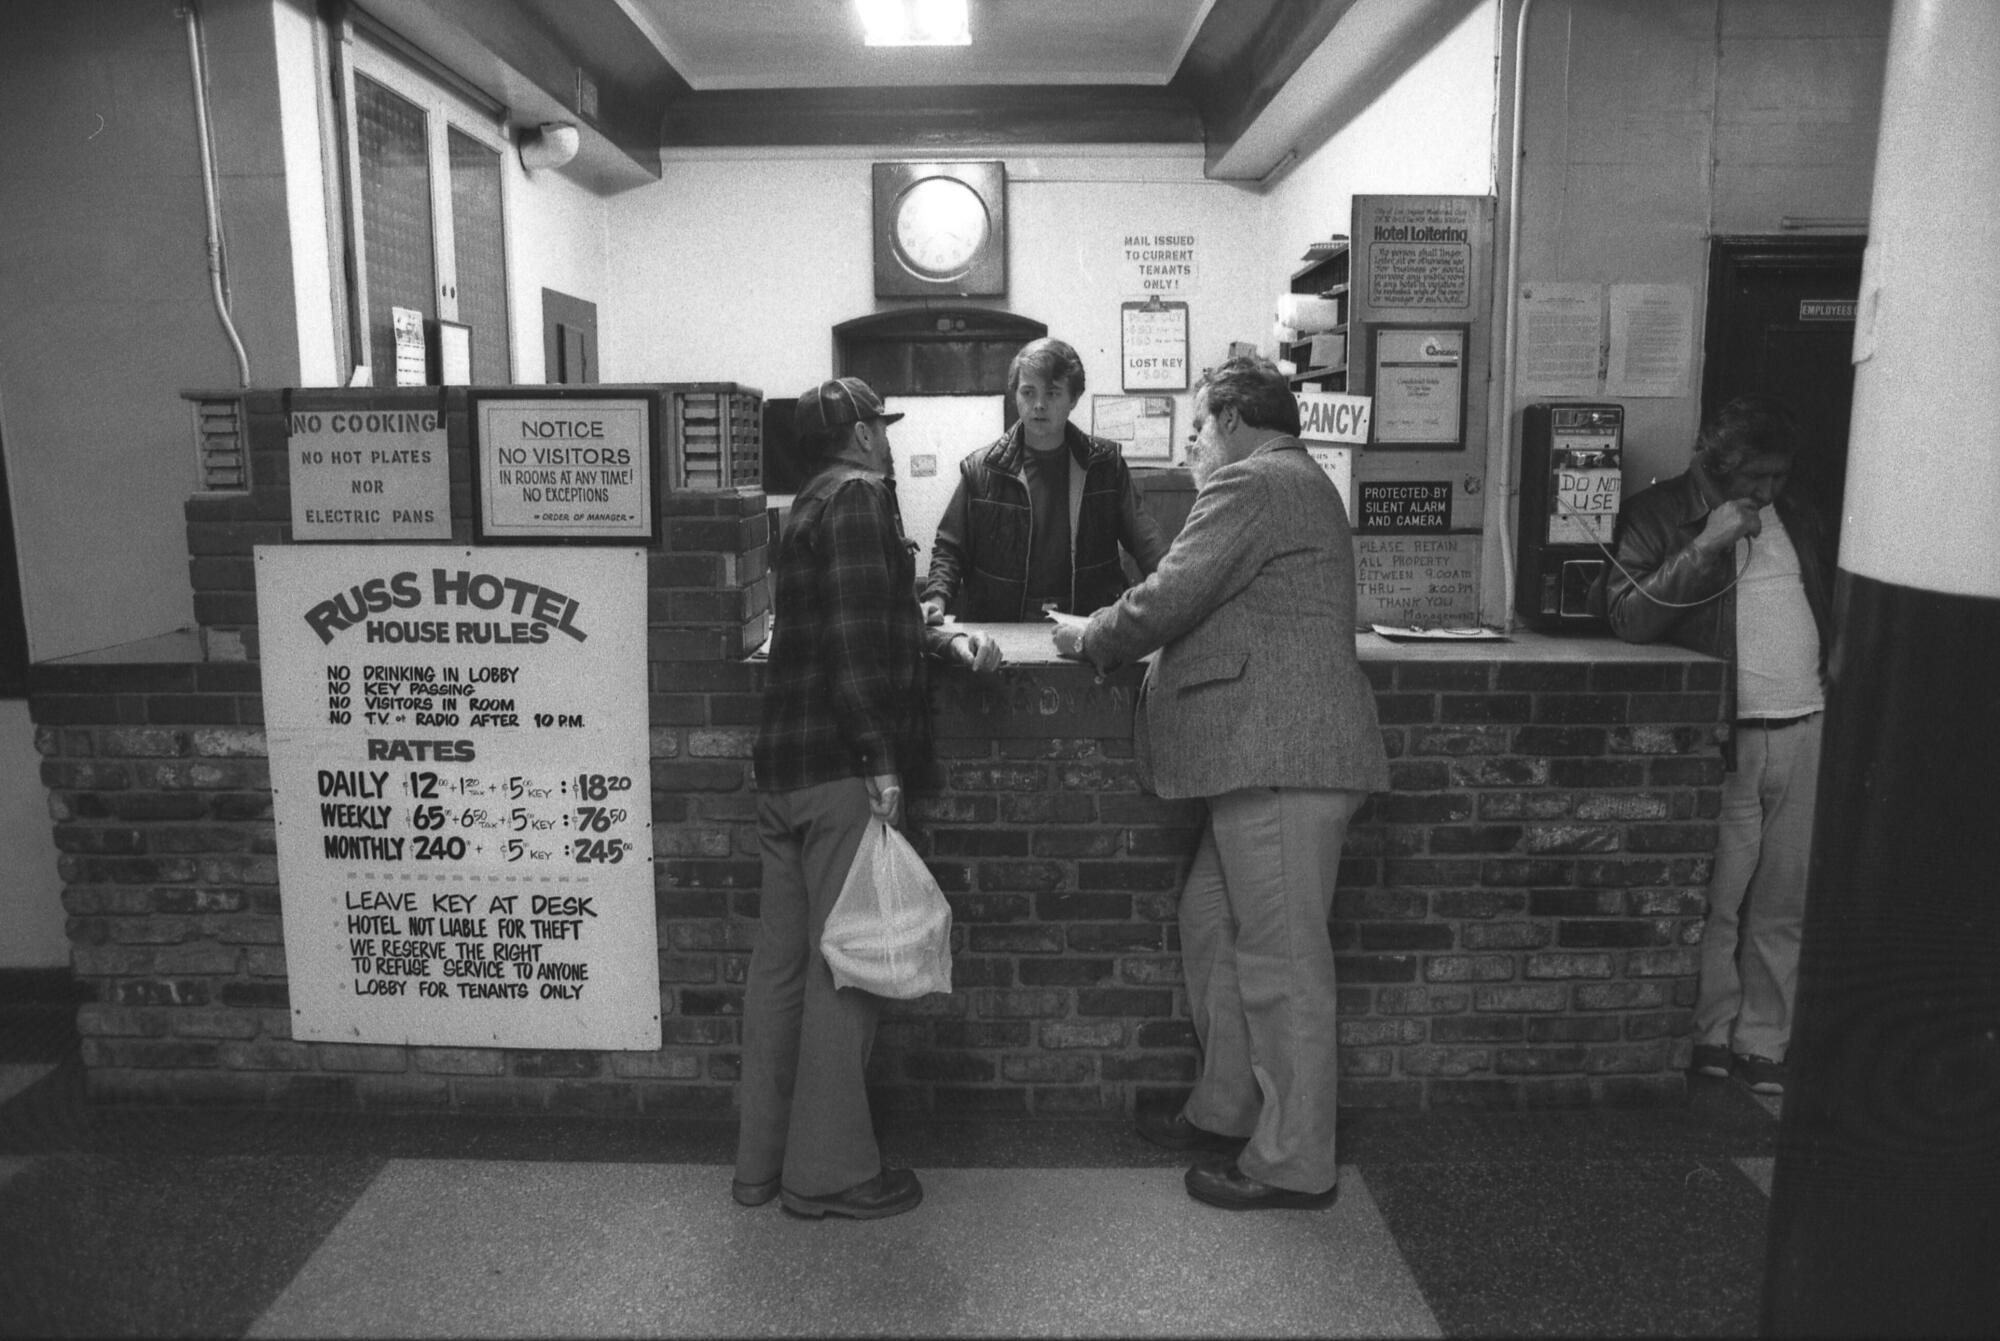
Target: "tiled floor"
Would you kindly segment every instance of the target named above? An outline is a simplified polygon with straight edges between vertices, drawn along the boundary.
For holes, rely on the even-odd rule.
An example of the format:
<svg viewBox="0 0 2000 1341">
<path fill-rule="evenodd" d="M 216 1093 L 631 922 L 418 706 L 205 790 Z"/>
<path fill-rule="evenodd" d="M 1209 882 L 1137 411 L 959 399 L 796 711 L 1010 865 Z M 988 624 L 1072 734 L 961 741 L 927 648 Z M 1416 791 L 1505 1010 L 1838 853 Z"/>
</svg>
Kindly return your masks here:
<svg viewBox="0 0 2000 1341">
<path fill-rule="evenodd" d="M 1347 1115 L 1342 1134 L 1342 1198 L 1329 1211 L 1233 1214 L 1191 1202 L 1179 1184 L 1183 1160 L 1143 1144 L 1121 1124 L 911 1123 L 882 1132 L 888 1158 L 921 1170 L 927 1197 L 916 1212 L 881 1222 L 805 1221 L 772 1205 L 744 1210 L 726 1193 L 734 1133 L 725 1125 L 601 1119 L 401 1117 L 86 1106 L 75 1062 L 0 1069 L 0 1335 L 508 1336 L 959 1335 L 1214 1336 L 1753 1335 L 1757 1317 L 1775 1114 L 1733 1082 L 1699 1081 L 1688 1106 L 1671 1110 Z"/>
</svg>

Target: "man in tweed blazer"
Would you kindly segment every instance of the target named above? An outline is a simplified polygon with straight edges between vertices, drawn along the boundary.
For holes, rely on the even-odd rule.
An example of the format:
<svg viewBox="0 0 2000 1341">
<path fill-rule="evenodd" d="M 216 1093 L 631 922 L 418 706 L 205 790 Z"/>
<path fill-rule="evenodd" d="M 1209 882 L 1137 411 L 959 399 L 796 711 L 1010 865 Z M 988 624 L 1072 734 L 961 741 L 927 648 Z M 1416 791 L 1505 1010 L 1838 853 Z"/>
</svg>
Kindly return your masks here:
<svg viewBox="0 0 2000 1341">
<path fill-rule="evenodd" d="M 1080 627 L 1056 630 L 1056 649 L 1109 669 L 1159 649 L 1141 690 L 1134 735 L 1143 779 L 1162 798 L 1205 797 L 1210 815 L 1179 903 L 1183 958 L 1203 1067 L 1191 1096 L 1180 1111 L 1140 1113 L 1139 1133 L 1170 1149 L 1240 1154 L 1190 1167 L 1185 1182 L 1194 1198 L 1233 1209 L 1322 1207 L 1335 1199 L 1336 1008 L 1334 963 L 1328 924 L 1344 835 L 1370 791 L 1387 788 L 1387 765 L 1371 689 L 1356 660 L 1352 538 L 1340 492 L 1298 441 L 1298 407 L 1284 376 L 1268 360 L 1236 357 L 1203 378 L 1196 388 L 1190 460 L 1199 492 L 1184 528 L 1153 574 Z"/>
</svg>

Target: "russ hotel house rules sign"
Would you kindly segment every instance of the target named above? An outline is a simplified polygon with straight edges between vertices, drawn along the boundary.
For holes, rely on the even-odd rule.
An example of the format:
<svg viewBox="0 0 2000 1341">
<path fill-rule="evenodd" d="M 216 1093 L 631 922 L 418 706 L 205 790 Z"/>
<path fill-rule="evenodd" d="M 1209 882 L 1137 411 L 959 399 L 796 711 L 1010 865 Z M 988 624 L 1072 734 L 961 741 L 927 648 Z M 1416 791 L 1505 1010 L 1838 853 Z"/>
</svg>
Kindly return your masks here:
<svg viewBox="0 0 2000 1341">
<path fill-rule="evenodd" d="M 264 695 L 293 1034 L 298 1040 L 593 1050 L 658 1048 L 661 1035 L 653 884 L 646 690 L 646 570 L 643 550 L 397 546 L 259 546 L 256 561 Z"/>
</svg>

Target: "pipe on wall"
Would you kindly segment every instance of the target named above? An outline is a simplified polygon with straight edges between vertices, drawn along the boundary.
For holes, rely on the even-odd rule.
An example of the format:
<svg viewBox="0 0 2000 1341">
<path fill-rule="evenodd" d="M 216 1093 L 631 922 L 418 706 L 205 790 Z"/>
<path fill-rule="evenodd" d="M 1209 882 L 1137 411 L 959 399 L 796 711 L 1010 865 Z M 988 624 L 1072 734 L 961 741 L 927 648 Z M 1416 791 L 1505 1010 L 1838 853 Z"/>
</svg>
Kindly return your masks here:
<svg viewBox="0 0 2000 1341">
<path fill-rule="evenodd" d="M 213 152 L 199 10 L 191 0 L 179 9 L 187 33 L 206 220 L 206 251 L 214 306 L 237 363 L 240 387 L 248 388 L 251 384 L 248 355 L 234 324 L 225 287 L 221 222 Z"/>
<path fill-rule="evenodd" d="M 1501 419 L 1497 458 L 1493 472 L 1501 495 L 1498 536 L 1503 577 L 1501 600 L 1503 631 L 1511 635 L 1514 629 L 1516 490 L 1513 484 L 1516 438 L 1515 370 L 1518 315 L 1519 232 L 1522 194 L 1521 185 L 1525 66 L 1524 56 L 1526 27 L 1535 0 L 1520 0 L 1513 53 L 1513 78 L 1510 153 L 1512 158 L 1508 183 L 1507 253 L 1504 268 L 1504 314 L 1501 362 Z"/>
</svg>

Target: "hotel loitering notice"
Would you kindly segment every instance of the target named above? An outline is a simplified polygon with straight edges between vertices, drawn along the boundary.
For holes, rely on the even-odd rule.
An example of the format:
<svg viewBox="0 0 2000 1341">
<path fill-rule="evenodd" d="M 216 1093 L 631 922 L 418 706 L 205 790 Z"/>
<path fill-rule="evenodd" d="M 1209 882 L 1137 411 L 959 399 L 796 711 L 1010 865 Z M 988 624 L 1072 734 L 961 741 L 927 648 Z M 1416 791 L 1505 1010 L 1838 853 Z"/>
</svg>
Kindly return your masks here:
<svg viewBox="0 0 2000 1341">
<path fill-rule="evenodd" d="M 255 552 L 265 708 L 293 1035 L 298 1040 L 602 1050 L 658 1048 L 661 1035 L 653 882 L 646 682 L 646 569 L 643 549 L 260 545 Z"/>
</svg>

